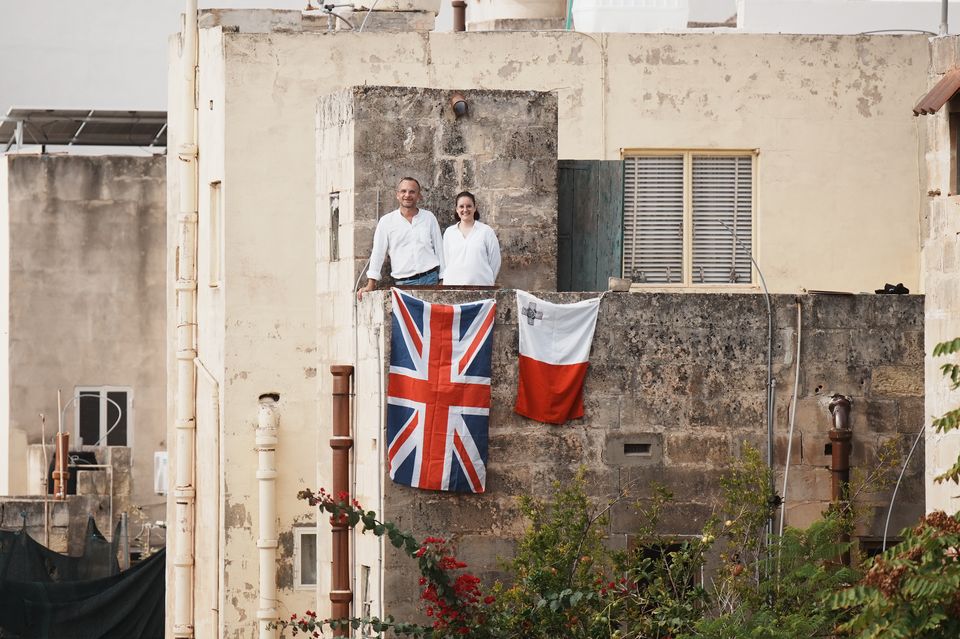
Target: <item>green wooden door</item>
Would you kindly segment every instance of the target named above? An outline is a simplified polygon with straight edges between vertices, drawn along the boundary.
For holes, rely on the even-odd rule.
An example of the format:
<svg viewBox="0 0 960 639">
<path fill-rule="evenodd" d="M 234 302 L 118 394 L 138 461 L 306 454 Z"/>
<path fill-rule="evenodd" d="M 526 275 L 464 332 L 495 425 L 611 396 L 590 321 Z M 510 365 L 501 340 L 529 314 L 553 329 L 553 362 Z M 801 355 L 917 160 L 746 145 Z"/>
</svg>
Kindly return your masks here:
<svg viewBox="0 0 960 639">
<path fill-rule="evenodd" d="M 607 277 L 621 275 L 622 237 L 622 214 L 623 170 L 621 161 L 573 160 L 560 160 L 558 164 L 558 291 L 603 291 L 607 289 Z"/>
</svg>

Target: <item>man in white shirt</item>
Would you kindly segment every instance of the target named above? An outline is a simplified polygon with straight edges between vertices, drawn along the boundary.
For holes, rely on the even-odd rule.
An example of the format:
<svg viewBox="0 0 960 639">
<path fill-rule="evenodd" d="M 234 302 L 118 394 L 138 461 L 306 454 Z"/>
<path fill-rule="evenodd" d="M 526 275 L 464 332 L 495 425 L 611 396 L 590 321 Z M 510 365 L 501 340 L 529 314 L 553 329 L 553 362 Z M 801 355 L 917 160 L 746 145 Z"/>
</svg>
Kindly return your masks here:
<svg viewBox="0 0 960 639">
<path fill-rule="evenodd" d="M 442 279 L 444 269 L 443 242 L 439 225 L 433 213 L 417 206 L 421 198 L 421 186 L 415 178 L 405 177 L 398 184 L 396 196 L 399 204 L 399 208 L 381 217 L 377 225 L 367 274 L 368 280 L 365 286 L 357 291 L 358 300 L 362 299 L 363 293 L 373 291 L 377 286 L 385 258 L 388 253 L 391 261 L 391 274 L 397 285 L 437 285 Z"/>
</svg>

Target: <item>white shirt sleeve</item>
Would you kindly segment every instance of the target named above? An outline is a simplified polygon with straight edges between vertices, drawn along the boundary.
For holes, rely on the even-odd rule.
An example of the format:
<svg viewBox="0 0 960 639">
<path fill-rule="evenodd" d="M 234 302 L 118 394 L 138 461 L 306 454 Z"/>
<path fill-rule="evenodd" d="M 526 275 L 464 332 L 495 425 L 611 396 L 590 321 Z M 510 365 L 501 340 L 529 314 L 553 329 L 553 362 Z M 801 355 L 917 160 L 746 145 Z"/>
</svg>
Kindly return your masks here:
<svg viewBox="0 0 960 639">
<path fill-rule="evenodd" d="M 384 222 L 386 215 L 378 221 L 375 231 L 373 245 L 371 252 L 367 277 L 372 280 L 380 280 L 382 276 L 381 272 L 388 248 L 388 233 Z"/>
<path fill-rule="evenodd" d="M 494 283 L 501 267 L 502 260 L 498 238 L 492 228 L 488 227 L 485 239 L 487 247 L 487 254 L 488 260 L 493 276 Z"/>
<path fill-rule="evenodd" d="M 439 279 L 443 280 L 445 272 L 445 249 L 443 236 L 435 216 L 433 216 L 431 234 L 433 247 L 439 262 Z"/>
</svg>

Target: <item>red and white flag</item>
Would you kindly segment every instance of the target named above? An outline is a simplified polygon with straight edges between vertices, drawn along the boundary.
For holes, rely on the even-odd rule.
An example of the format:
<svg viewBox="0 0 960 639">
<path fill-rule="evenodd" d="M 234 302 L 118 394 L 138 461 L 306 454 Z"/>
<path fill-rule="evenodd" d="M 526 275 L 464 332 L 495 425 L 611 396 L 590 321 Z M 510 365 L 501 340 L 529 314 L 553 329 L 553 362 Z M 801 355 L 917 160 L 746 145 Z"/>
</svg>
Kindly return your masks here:
<svg viewBox="0 0 960 639">
<path fill-rule="evenodd" d="M 541 422 L 559 424 L 584 416 L 582 390 L 589 363 L 589 357 L 597 320 L 600 297 L 569 304 L 552 304 L 518 289 L 517 299 L 519 334 L 519 378 L 515 412 Z"/>
</svg>

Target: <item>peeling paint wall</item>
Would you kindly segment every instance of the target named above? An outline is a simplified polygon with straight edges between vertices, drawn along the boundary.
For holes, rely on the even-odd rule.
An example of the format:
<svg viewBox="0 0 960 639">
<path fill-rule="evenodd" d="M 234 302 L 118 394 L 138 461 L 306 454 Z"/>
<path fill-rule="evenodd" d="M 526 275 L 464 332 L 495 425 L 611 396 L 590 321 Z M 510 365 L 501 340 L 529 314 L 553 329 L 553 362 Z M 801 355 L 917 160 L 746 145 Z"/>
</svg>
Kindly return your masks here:
<svg viewBox="0 0 960 639">
<path fill-rule="evenodd" d="M 335 34 L 311 33 L 228 34 L 225 40 L 231 103 L 247 128 L 244 136 L 271 150 L 280 127 L 303 131 L 310 126 L 312 99 L 330 89 L 358 83 L 427 87 L 557 91 L 559 103 L 559 159 L 618 159 L 622 149 L 758 149 L 757 258 L 772 292 L 792 292 L 802 289 L 870 291 L 888 281 L 898 281 L 917 291 L 919 283 L 917 220 L 920 214 L 917 124 L 909 109 L 925 87 L 924 74 L 929 54 L 923 36 L 809 36 L 717 34 L 591 34 L 556 32 L 366 35 L 339 32 Z M 293 193 L 279 188 L 294 181 L 308 186 L 312 177 L 300 167 L 314 150 L 309 139 L 276 155 L 277 175 L 263 177 L 276 185 L 278 196 L 290 203 Z M 896 180 L 877 179 L 877 175 L 894 175 Z"/>
<path fill-rule="evenodd" d="M 960 195 L 951 189 L 951 171 L 956 171 L 956 160 L 952 160 L 949 123 L 950 113 L 960 110 L 956 102 L 945 104 L 935 115 L 917 117 L 923 134 L 922 138 L 927 179 L 922 189 L 926 206 L 922 235 L 923 241 L 922 264 L 923 283 L 926 293 L 925 326 L 926 379 L 925 384 L 925 414 L 927 422 L 957 407 L 960 402 L 939 369 L 945 358 L 933 358 L 931 354 L 936 343 L 960 337 Z M 960 495 L 954 483 L 937 483 L 933 480 L 952 466 L 960 454 L 960 431 L 938 434 L 928 426 L 926 454 L 926 511 L 943 510 L 952 513 L 960 510 Z M 931 63 L 927 84 L 931 89 L 950 70 L 960 63 L 960 37 L 931 39 Z"/>
<path fill-rule="evenodd" d="M 57 390 L 62 388 L 64 404 L 71 399 L 77 386 L 119 386 L 132 388 L 133 409 L 128 431 L 133 450 L 134 502 L 143 506 L 148 519 L 164 519 L 163 498 L 153 492 L 154 452 L 165 450 L 166 431 L 163 366 L 163 247 L 165 194 L 164 161 L 163 157 L 12 155 L 2 157 L 6 175 L 0 190 L 8 216 L 2 219 L 10 251 L 2 266 L 9 288 L 4 303 L 9 312 L 2 318 L 10 355 L 0 360 L 10 408 L 3 419 L 13 432 L 22 431 L 25 445 L 41 443 L 40 412 L 46 415 L 46 436 L 51 437 L 57 428 Z M 26 494 L 28 483 L 25 450 L 13 451 L 1 464 L 10 481 L 8 494 Z M 75 403 L 66 411 L 64 427 L 71 430 L 71 444 L 76 444 Z"/>
</svg>

